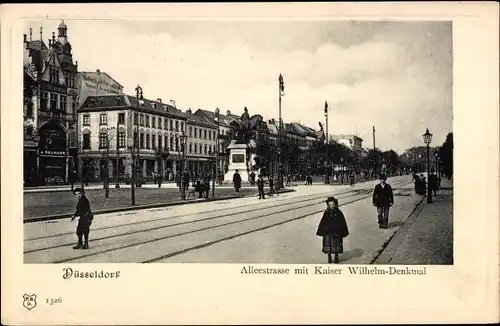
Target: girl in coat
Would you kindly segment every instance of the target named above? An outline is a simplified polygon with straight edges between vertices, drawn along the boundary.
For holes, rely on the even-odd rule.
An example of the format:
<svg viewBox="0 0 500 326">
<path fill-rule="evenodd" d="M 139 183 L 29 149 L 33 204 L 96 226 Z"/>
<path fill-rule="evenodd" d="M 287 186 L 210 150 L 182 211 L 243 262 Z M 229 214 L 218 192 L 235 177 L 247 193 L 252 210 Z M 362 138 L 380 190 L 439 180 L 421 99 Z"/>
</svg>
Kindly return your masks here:
<svg viewBox="0 0 500 326">
<path fill-rule="evenodd" d="M 349 235 L 347 224 L 344 216 L 342 212 L 339 208 L 338 201 L 335 197 L 328 197 L 327 202 L 326 200 L 327 207 L 319 224 L 316 235 L 323 237 L 322 246 L 322 252 L 328 255 L 328 263 L 332 263 L 332 253 L 335 253 L 335 258 L 334 263 L 339 263 L 338 254 L 343 252 L 343 239 Z"/>
</svg>

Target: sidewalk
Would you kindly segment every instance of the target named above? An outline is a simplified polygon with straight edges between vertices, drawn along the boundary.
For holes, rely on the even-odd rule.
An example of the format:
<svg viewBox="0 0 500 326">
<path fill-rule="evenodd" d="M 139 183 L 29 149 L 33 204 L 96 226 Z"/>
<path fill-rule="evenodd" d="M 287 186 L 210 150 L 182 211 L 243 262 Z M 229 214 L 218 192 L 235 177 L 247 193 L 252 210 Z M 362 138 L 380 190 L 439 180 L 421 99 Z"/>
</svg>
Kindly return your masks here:
<svg viewBox="0 0 500 326">
<path fill-rule="evenodd" d="M 427 203 L 424 201 L 421 205 L 421 211 L 416 214 L 408 220 L 405 226 L 400 229 L 383 252 L 374 263 L 377 264 L 392 264 L 396 265 L 400 264 L 427 265 L 449 265 L 453 264 L 453 184 L 452 180 L 443 179 L 441 184 L 442 189 L 437 192 L 437 196 L 433 197 L 433 203 Z"/>
</svg>

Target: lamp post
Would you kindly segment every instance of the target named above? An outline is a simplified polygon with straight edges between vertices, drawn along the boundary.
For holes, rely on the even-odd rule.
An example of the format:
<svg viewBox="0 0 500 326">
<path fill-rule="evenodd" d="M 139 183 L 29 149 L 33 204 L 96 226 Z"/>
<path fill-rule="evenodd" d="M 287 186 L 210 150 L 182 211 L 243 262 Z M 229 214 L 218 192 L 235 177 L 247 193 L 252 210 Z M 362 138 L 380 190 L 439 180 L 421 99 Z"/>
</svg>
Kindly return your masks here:
<svg viewBox="0 0 500 326">
<path fill-rule="evenodd" d="M 212 197 L 216 196 L 215 195 L 215 178 L 218 177 L 219 163 L 219 151 L 220 153 L 219 146 L 219 141 L 220 133 L 219 135 L 220 129 L 220 113 L 219 108 L 215 108 L 215 119 L 217 123 L 217 127 L 216 146 L 216 158 L 213 177 L 212 180 Z"/>
<path fill-rule="evenodd" d="M 436 175 L 437 177 L 439 174 L 439 166 L 438 162 L 439 158 L 438 150 L 437 147 L 434 151 L 434 159 Z"/>
<path fill-rule="evenodd" d="M 329 151 L 328 122 L 328 104 L 326 100 L 325 102 L 324 109 L 324 113 L 326 121 L 326 126 L 325 124 L 326 130 L 326 135 L 325 139 L 326 149 L 326 162 L 327 162 L 325 166 L 325 184 L 329 184 L 330 183 L 329 174 L 329 164 L 330 160 L 329 159 Z"/>
<path fill-rule="evenodd" d="M 429 147 L 433 136 L 429 131 L 428 127 L 425 132 L 422 136 L 427 148 L 427 177 L 429 180 L 430 170 L 430 147 Z M 432 197 L 431 190 L 429 186 L 429 181 L 428 179 L 427 186 L 427 203 L 431 203 L 433 202 Z"/>
<path fill-rule="evenodd" d="M 115 188 L 120 188 L 119 182 L 120 168 L 120 154 L 119 149 L 120 149 L 119 130 L 119 120 L 117 116 L 117 123 L 116 128 L 117 132 L 116 147 L 116 181 Z"/>
<path fill-rule="evenodd" d="M 181 145 L 180 143 L 182 154 L 182 158 L 181 171 L 184 171 L 185 167 L 185 153 L 187 137 L 185 134 L 184 130 L 181 131 L 180 139 Z M 183 200 L 185 200 L 185 188 L 182 184 L 182 174 L 181 177 L 181 183 L 182 187 L 181 198 Z"/>
<path fill-rule="evenodd" d="M 135 139 L 136 143 L 135 143 L 137 151 L 137 165 L 139 165 L 139 173 L 140 171 L 138 178 L 135 178 L 137 183 L 137 186 L 140 187 L 142 186 L 142 167 L 140 163 L 140 146 L 139 141 L 140 137 L 139 132 L 140 117 L 140 112 L 142 112 L 141 107 L 141 106 L 144 102 L 143 97 L 143 91 L 141 86 L 137 85 L 136 89 L 137 111 L 138 117 L 136 125 L 136 135 Z M 137 166 L 133 173 L 137 173 L 136 168 L 137 170 Z"/>
<path fill-rule="evenodd" d="M 208 156 L 209 155 L 212 167 L 212 198 L 216 197 L 215 196 L 215 179 L 216 167 L 217 151 L 210 149 L 208 152 Z"/>
<path fill-rule="evenodd" d="M 134 206 L 135 204 L 135 153 L 134 155 L 135 151 L 134 149 L 135 145 L 135 136 L 134 134 L 133 138 L 129 138 L 128 141 L 128 146 L 131 152 L 131 205 Z M 132 120 L 133 123 L 133 117 L 131 120 Z"/>
<path fill-rule="evenodd" d="M 279 149 L 278 154 L 279 155 L 278 160 L 278 178 L 279 188 L 283 188 L 283 172 L 281 150 L 282 125 L 281 106 L 281 98 L 285 95 L 284 90 L 284 82 L 283 77 L 280 73 L 279 78 L 279 118 L 278 139 L 278 145 Z"/>
</svg>

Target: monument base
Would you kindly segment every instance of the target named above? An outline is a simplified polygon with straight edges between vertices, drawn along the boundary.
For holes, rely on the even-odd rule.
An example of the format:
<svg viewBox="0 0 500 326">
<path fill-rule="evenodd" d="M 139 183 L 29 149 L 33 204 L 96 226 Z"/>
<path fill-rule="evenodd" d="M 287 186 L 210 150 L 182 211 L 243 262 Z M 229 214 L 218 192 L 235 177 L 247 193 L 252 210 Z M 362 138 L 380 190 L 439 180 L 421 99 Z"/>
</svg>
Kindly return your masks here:
<svg viewBox="0 0 500 326">
<path fill-rule="evenodd" d="M 247 145 L 245 144 L 237 144 L 233 142 L 227 147 L 230 151 L 228 168 L 228 172 L 225 173 L 224 180 L 232 183 L 234 174 L 237 170 L 241 177 L 242 182 L 248 182 L 249 178 L 246 159 Z"/>
<path fill-rule="evenodd" d="M 246 169 L 245 170 L 239 169 L 238 168 L 238 172 L 241 178 L 242 182 L 249 182 L 249 175 Z M 229 169 L 224 178 L 225 182 L 229 182 L 232 183 L 233 181 L 233 176 L 236 171 L 236 169 L 233 170 Z"/>
</svg>

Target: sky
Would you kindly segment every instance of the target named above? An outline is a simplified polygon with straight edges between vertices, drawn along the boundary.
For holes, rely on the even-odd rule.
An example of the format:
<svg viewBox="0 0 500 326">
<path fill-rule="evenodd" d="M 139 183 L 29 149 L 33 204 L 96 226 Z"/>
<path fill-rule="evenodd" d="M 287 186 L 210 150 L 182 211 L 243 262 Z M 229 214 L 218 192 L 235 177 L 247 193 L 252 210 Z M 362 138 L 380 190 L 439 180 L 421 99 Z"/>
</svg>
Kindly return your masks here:
<svg viewBox="0 0 500 326">
<path fill-rule="evenodd" d="M 363 146 L 372 148 L 372 126 L 376 128 L 376 146 L 383 150 L 393 149 L 401 154 L 407 148 L 424 145 L 422 135 L 428 127 L 434 135 L 431 146 L 440 146 L 452 128 L 452 22 L 387 22 L 316 20 L 285 21 L 279 20 L 202 21 L 198 20 L 67 20 L 68 38 L 73 50 L 73 59 L 78 61 L 79 71 L 94 71 L 98 69 L 108 74 L 124 86 L 124 93 L 135 94 L 135 86 L 140 84 L 147 99 L 175 100 L 177 107 L 185 112 L 188 108 L 227 111 L 240 115 L 247 106 L 250 115 L 260 114 L 267 120 L 278 117 L 278 77 L 280 73 L 284 76 L 285 94 L 282 99 L 282 117 L 285 122 L 296 121 L 316 129 L 325 121 L 324 112 L 325 100 L 329 105 L 329 134 L 356 134 L 363 139 Z M 30 21 L 26 27 L 26 35 L 33 27 L 33 39 L 40 39 L 39 27 L 43 26 L 45 43 L 56 32 L 60 20 Z"/>
</svg>

